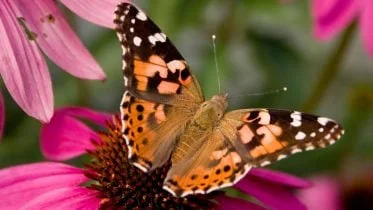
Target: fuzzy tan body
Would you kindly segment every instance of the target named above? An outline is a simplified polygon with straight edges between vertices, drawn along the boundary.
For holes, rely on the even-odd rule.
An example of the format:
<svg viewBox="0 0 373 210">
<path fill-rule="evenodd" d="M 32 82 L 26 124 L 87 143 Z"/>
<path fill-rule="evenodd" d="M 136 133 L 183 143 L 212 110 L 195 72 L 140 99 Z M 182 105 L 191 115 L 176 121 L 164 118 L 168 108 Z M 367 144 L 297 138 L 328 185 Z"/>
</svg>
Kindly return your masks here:
<svg viewBox="0 0 373 210">
<path fill-rule="evenodd" d="M 187 124 L 183 134 L 180 137 L 177 143 L 174 151 L 171 158 L 173 164 L 177 164 L 178 162 L 182 160 L 189 154 L 194 154 L 204 143 L 204 141 L 209 135 L 210 137 L 215 128 L 216 129 L 220 122 L 223 116 L 228 104 L 227 99 L 227 94 L 223 95 L 217 95 L 213 97 L 209 100 L 202 103 L 193 118 L 191 122 Z"/>
</svg>

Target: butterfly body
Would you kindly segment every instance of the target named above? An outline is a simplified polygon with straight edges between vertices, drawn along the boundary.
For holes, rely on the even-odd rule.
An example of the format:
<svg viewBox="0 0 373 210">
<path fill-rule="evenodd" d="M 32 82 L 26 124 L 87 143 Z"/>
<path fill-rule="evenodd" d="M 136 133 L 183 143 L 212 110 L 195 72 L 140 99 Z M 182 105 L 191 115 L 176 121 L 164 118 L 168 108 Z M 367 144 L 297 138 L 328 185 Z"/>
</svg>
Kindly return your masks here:
<svg viewBox="0 0 373 210">
<path fill-rule="evenodd" d="M 187 63 L 168 38 L 142 11 L 128 3 L 122 3 L 117 7 L 115 21 L 117 34 L 122 46 L 123 54 L 124 92 L 120 108 L 123 127 L 123 135 L 129 151 L 128 157 L 133 164 L 146 173 L 171 161 L 172 165 L 163 184 L 164 189 L 176 196 L 183 196 L 199 193 L 208 193 L 214 190 L 233 185 L 243 177 L 253 167 L 262 167 L 296 153 L 325 147 L 332 144 L 341 137 L 344 132 L 342 127 L 333 120 L 295 111 L 259 108 L 234 110 L 226 112 L 228 104 L 226 94 L 220 94 L 213 97 L 209 100 L 205 100 L 200 85 L 192 73 Z"/>
<path fill-rule="evenodd" d="M 171 159 L 173 164 L 177 164 L 179 161 L 183 160 L 185 156 L 189 153 L 192 148 L 199 148 L 203 145 L 205 137 L 210 136 L 211 134 L 217 127 L 221 121 L 228 104 L 227 99 L 227 94 L 221 94 L 213 97 L 209 100 L 202 103 L 189 123 L 188 122 L 182 135 L 178 139 L 173 153 Z"/>
</svg>

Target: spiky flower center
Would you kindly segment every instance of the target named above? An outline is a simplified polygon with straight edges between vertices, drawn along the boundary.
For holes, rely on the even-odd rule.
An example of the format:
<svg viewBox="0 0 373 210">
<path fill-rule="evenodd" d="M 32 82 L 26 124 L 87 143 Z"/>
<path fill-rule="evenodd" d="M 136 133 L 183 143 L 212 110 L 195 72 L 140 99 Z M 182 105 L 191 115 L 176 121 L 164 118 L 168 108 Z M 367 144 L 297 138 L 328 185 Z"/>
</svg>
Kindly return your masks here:
<svg viewBox="0 0 373 210">
<path fill-rule="evenodd" d="M 128 161 L 126 145 L 121 133 L 121 122 L 116 116 L 113 121 L 107 124 L 107 132 L 99 132 L 101 142 L 95 142 L 96 149 L 88 152 L 93 159 L 91 163 L 87 165 L 88 169 L 86 175 L 97 182 L 89 186 L 99 191 L 102 197 L 101 209 L 210 209 L 214 208 L 213 195 L 190 196 L 183 198 L 178 198 L 173 196 L 162 188 L 164 180 L 167 174 L 170 164 L 160 167 L 149 173 L 145 173 L 134 166 Z"/>
</svg>

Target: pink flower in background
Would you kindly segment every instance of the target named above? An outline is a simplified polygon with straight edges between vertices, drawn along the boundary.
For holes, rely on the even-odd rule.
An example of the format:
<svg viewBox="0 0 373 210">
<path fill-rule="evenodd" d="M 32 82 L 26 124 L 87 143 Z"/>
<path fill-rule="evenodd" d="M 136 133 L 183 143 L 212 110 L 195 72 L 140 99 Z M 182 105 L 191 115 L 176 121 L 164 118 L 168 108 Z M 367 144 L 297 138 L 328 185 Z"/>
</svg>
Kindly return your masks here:
<svg viewBox="0 0 373 210">
<path fill-rule="evenodd" d="M 29 115 L 43 122 L 48 122 L 52 116 L 53 112 L 53 96 L 51 78 L 45 61 L 39 48 L 54 62 L 65 71 L 76 77 L 83 79 L 104 80 L 105 74 L 95 60 L 84 46 L 70 26 L 62 13 L 58 8 L 55 1 L 47 0 L 0 0 L 0 74 L 6 87 L 19 106 Z M 94 23 L 107 27 L 113 27 L 112 19 L 115 8 L 119 1 L 117 0 L 91 0 L 88 5 L 86 0 L 62 0 L 60 1 L 77 14 Z"/>
<path fill-rule="evenodd" d="M 301 201 L 306 205 L 308 210 L 353 210 L 357 209 L 362 210 L 369 210 L 373 209 L 373 183 L 372 181 L 373 173 L 365 168 L 363 168 L 362 173 L 355 169 L 349 173 L 353 173 L 353 175 L 348 178 L 344 177 L 344 178 L 328 176 L 318 176 L 311 179 L 314 184 L 314 186 L 307 189 L 300 190 L 298 196 Z"/>
<path fill-rule="evenodd" d="M 2 138 L 4 129 L 5 115 L 5 108 L 3 96 L 0 90 L 0 141 Z"/>
<path fill-rule="evenodd" d="M 338 181 L 334 178 L 326 176 L 325 177 L 321 176 L 322 177 L 315 177 L 311 180 L 315 185 L 306 190 L 300 190 L 299 197 L 307 207 L 310 210 L 339 210 L 341 206 L 339 198 L 340 188 Z"/>
<path fill-rule="evenodd" d="M 127 155 L 127 149 L 121 133 L 121 123 L 117 117 L 83 108 L 71 107 L 57 110 L 50 122 L 43 125 L 41 132 L 41 146 L 43 154 L 48 158 L 54 160 L 66 160 L 88 152 L 92 159 L 92 163 L 86 164 L 85 169 L 75 167 L 60 163 L 46 162 L 16 166 L 0 170 L 0 209 L 96 209 L 100 208 L 117 209 L 121 207 L 127 209 L 137 207 L 141 209 L 150 206 L 157 208 L 169 208 L 173 206 L 213 208 L 226 209 L 258 209 L 262 210 L 266 208 L 242 199 L 224 195 L 223 191 L 218 191 L 205 195 L 188 196 L 187 198 L 176 198 L 161 188 L 169 166 L 163 166 L 149 173 L 144 173 L 128 162 Z M 309 187 L 309 182 L 299 178 L 280 172 L 271 171 L 266 169 L 253 169 L 246 177 L 236 184 L 235 188 L 244 193 L 253 196 L 265 206 L 274 209 L 305 209 L 304 205 L 292 194 L 292 189 Z M 106 128 L 105 132 L 95 132 L 78 119 L 87 120 Z"/>
<path fill-rule="evenodd" d="M 323 40 L 327 40 L 339 33 L 347 27 L 353 20 L 357 19 L 360 28 L 363 41 L 366 49 L 369 54 L 373 56 L 373 1 L 369 0 L 312 0 L 311 13 L 312 11 L 314 33 L 317 38 Z"/>
</svg>

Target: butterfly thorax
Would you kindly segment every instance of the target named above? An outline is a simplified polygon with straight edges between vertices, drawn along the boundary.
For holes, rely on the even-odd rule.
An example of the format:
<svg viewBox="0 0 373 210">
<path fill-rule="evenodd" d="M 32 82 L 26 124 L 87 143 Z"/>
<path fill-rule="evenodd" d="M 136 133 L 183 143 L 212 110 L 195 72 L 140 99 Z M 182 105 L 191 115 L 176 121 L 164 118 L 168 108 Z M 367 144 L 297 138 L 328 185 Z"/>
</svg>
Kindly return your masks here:
<svg viewBox="0 0 373 210">
<path fill-rule="evenodd" d="M 213 131 L 219 124 L 223 116 L 228 105 L 227 100 L 227 94 L 220 94 L 214 96 L 210 99 L 201 104 L 199 108 L 189 124 L 188 123 L 186 127 L 184 133 L 180 137 L 175 150 L 172 155 L 172 160 L 173 164 L 184 158 L 187 154 L 194 150 L 197 150 L 203 143 L 207 136 L 210 136 Z"/>
<path fill-rule="evenodd" d="M 201 104 L 194 117 L 190 126 L 196 126 L 202 129 L 203 130 L 209 129 L 213 129 L 219 122 L 223 116 L 228 104 L 227 101 L 227 95 L 225 94 L 223 95 L 217 95 L 213 96 L 210 100 L 208 100 Z"/>
</svg>

